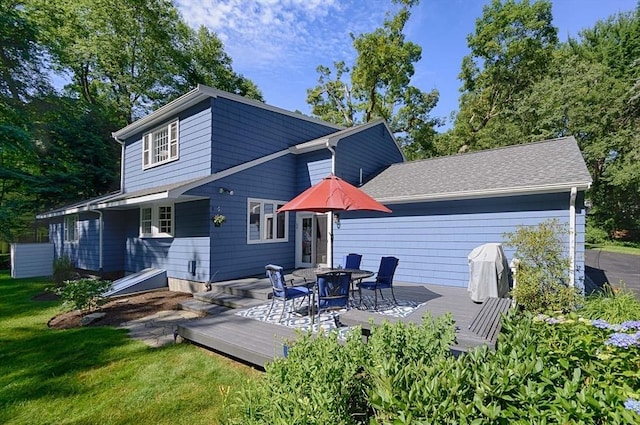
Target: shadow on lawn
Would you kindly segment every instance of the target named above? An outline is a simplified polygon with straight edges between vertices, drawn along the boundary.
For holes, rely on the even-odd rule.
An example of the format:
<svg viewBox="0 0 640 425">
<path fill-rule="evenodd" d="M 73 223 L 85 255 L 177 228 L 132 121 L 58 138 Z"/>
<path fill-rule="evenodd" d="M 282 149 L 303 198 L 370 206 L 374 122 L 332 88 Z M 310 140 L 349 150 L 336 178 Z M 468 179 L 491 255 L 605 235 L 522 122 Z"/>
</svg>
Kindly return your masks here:
<svg viewBox="0 0 640 425">
<path fill-rule="evenodd" d="M 50 302 L 32 301 L 33 297 L 51 284 L 42 280 L 13 280 L 0 273 L 0 369 L 0 412 L 7 411 L 3 408 L 11 404 L 50 396 L 61 397 L 82 393 L 88 383 L 81 380 L 78 374 L 130 356 L 137 351 L 145 350 L 146 347 L 130 343 L 126 330 L 107 328 L 82 328 L 63 330 L 54 330 L 47 327 L 47 322 L 56 311 L 60 302 Z M 11 419 L 0 413 L 0 422 Z"/>
</svg>

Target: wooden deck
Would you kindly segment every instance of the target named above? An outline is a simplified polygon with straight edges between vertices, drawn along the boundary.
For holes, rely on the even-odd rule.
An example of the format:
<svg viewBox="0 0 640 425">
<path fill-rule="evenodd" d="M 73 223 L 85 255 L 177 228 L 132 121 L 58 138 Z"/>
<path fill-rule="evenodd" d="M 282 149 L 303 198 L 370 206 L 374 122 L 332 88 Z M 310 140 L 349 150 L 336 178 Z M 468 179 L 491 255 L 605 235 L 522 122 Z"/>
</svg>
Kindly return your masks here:
<svg viewBox="0 0 640 425">
<path fill-rule="evenodd" d="M 294 340 L 297 335 L 294 329 L 236 315 L 234 309 L 219 314 L 183 324 L 178 327 L 179 336 L 215 351 L 256 366 L 261 367 L 276 358 L 283 356 L 283 346 L 287 340 Z M 470 326 L 482 308 L 482 304 L 473 303 L 468 295 L 466 288 L 435 285 L 422 285 L 394 283 L 395 296 L 399 300 L 411 300 L 424 304 L 406 318 L 397 318 L 355 309 L 350 310 L 340 315 L 340 323 L 348 326 L 359 325 L 363 326 L 363 334 L 367 334 L 370 318 L 375 323 L 380 323 L 384 320 L 420 323 L 424 314 L 429 311 L 433 317 L 437 317 L 447 312 L 451 312 L 456 324 L 456 344 L 452 347 L 452 351 L 463 352 L 483 344 L 492 347 L 494 342 L 470 330 Z M 386 298 L 389 291 L 383 291 Z M 224 284 L 234 286 L 230 282 Z M 261 285 L 265 282 L 255 283 Z"/>
</svg>

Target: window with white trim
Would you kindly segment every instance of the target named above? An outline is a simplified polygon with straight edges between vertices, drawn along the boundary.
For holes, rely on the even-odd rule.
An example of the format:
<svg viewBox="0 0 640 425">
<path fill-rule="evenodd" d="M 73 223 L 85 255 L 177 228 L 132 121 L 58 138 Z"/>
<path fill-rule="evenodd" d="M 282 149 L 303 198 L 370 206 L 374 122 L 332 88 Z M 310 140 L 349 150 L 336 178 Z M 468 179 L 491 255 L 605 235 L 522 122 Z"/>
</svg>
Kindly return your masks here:
<svg viewBox="0 0 640 425">
<path fill-rule="evenodd" d="M 285 201 L 280 201 L 257 199 L 253 199 L 249 198 L 247 216 L 248 221 L 247 236 L 247 241 L 249 244 L 258 243 L 283 242 L 288 241 L 288 212 L 276 213 L 276 210 L 284 205 Z"/>
<path fill-rule="evenodd" d="M 144 238 L 157 237 L 173 237 L 174 209 L 174 205 L 153 205 L 153 206 L 140 207 L 140 237 Z"/>
<path fill-rule="evenodd" d="M 78 216 L 79 215 L 76 214 L 65 217 L 64 224 L 64 240 L 68 242 L 74 242 L 78 241 Z"/>
<path fill-rule="evenodd" d="M 145 169 L 166 163 L 178 159 L 179 152 L 178 145 L 178 119 L 166 125 L 157 128 L 150 132 L 143 135 L 142 144 L 143 168 Z"/>
</svg>

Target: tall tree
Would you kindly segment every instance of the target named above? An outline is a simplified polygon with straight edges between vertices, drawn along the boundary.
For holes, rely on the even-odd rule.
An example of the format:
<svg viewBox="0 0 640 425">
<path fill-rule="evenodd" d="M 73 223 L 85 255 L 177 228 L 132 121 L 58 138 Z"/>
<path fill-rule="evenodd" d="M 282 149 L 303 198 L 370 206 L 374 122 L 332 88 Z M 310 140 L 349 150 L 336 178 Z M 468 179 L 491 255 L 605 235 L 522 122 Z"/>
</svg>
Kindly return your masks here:
<svg viewBox="0 0 640 425">
<path fill-rule="evenodd" d="M 307 91 L 307 101 L 312 107 L 313 114 L 321 118 L 341 125 L 350 126 L 378 118 L 387 119 L 391 129 L 405 148 L 410 157 L 432 156 L 432 142 L 435 135 L 434 127 L 440 124 L 439 120 L 428 115 L 437 102 L 439 94 L 436 90 L 425 92 L 410 84 L 415 70 L 413 64 L 421 59 L 421 47 L 405 39 L 404 28 L 410 17 L 410 9 L 417 4 L 418 0 L 392 0 L 393 4 L 398 4 L 400 8 L 395 15 L 388 13 L 382 27 L 371 32 L 357 36 L 351 35 L 357 55 L 354 65 L 350 68 L 343 62 L 334 63 L 335 73 L 333 77 L 330 67 L 318 66 L 319 78 L 318 85 Z M 350 73 L 350 82 L 344 77 Z"/>
<path fill-rule="evenodd" d="M 475 31 L 467 37 L 471 53 L 463 59 L 460 77 L 462 81 L 460 109 L 456 117 L 448 151 L 453 153 L 465 145 L 465 149 L 481 149 L 499 145 L 518 143 L 513 127 L 508 125 L 511 112 L 530 86 L 545 75 L 558 42 L 556 29 L 552 24 L 551 2 L 547 0 L 538 0 L 532 3 L 527 0 L 518 1 L 512 0 L 494 0 L 483 8 L 483 16 L 476 20 Z"/>
<path fill-rule="evenodd" d="M 60 70 L 70 70 L 73 82 L 73 90 L 81 95 L 90 104 L 111 108 L 116 111 L 122 124 L 129 123 L 159 104 L 164 103 L 199 83 L 206 82 L 221 85 L 223 89 L 260 98 L 261 94 L 251 82 L 232 72 L 230 59 L 224 52 L 217 36 L 203 29 L 197 32 L 190 29 L 182 20 L 171 0 L 62 0 L 55 2 L 47 0 L 26 0 L 29 12 L 42 28 L 44 44 L 49 46 L 54 62 Z"/>
<path fill-rule="evenodd" d="M 37 43 L 38 29 L 28 19 L 19 2 L 8 0 L 0 0 L 0 86 L 0 240 L 12 241 L 26 230 L 32 218 L 30 213 L 33 209 L 34 196 L 28 190 L 35 181 L 33 177 L 37 167 L 37 158 L 36 149 L 31 133 L 32 124 L 29 118 L 28 102 L 34 97 L 49 89 L 47 77 L 43 73 L 42 50 Z"/>
</svg>

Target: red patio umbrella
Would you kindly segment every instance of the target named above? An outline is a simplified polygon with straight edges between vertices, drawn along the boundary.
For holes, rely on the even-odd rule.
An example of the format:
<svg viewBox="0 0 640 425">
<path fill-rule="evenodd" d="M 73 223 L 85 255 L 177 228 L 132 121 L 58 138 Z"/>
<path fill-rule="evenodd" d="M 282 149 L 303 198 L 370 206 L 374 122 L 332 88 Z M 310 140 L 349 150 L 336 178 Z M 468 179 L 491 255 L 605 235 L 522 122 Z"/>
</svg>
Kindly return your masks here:
<svg viewBox="0 0 640 425">
<path fill-rule="evenodd" d="M 363 210 L 376 211 L 391 213 L 390 209 L 378 202 L 362 191 L 333 174 L 323 178 L 323 179 L 300 194 L 280 208 L 276 212 L 295 211 L 328 212 L 351 211 Z"/>
<path fill-rule="evenodd" d="M 365 210 L 391 213 L 392 211 L 359 189 L 336 176 L 333 173 L 300 194 L 277 210 L 277 212 L 294 211 L 306 211 L 322 213 L 332 212 Z M 329 266 L 333 267 L 333 252 L 331 252 Z M 333 245 L 333 235 L 331 234 L 330 244 Z"/>
</svg>

